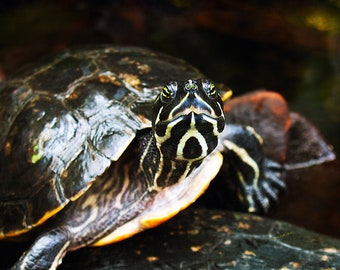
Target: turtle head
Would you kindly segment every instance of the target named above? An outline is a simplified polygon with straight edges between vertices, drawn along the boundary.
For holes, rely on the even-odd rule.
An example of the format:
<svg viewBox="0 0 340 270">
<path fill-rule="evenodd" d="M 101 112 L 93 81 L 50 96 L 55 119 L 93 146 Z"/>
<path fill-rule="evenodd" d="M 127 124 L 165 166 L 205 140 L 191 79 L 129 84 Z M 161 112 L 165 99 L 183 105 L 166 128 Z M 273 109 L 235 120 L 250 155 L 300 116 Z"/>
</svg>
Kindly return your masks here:
<svg viewBox="0 0 340 270">
<path fill-rule="evenodd" d="M 153 116 L 153 123 L 154 133 L 158 147 L 163 155 L 171 159 L 192 160 L 200 160 L 212 152 L 217 145 L 219 135 L 223 130 L 225 123 L 223 108 L 223 103 L 213 83 L 207 80 L 190 80 L 183 82 L 171 82 L 164 86 L 163 90 L 155 100 Z"/>
</svg>

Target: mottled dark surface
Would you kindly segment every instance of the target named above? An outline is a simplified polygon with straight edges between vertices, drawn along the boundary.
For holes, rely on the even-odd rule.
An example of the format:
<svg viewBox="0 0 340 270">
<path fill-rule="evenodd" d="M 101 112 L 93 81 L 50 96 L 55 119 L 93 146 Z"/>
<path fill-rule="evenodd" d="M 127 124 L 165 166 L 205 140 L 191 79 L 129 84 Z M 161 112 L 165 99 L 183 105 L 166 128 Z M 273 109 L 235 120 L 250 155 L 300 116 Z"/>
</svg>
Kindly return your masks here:
<svg viewBox="0 0 340 270">
<path fill-rule="evenodd" d="M 293 226 L 286 223 L 272 221 L 261 217 L 229 212 L 212 210 L 195 210 L 191 209 L 183 212 L 172 220 L 152 230 L 144 232 L 126 241 L 109 246 L 97 248 L 88 248 L 67 254 L 59 269 L 177 269 L 303 269 L 336 269 L 340 264 L 340 241 Z M 13 255 L 21 254 L 17 246 L 1 243 L 0 248 L 1 254 L 10 262 L 14 262 Z M 1 259 L 0 268 L 8 266 Z"/>
</svg>

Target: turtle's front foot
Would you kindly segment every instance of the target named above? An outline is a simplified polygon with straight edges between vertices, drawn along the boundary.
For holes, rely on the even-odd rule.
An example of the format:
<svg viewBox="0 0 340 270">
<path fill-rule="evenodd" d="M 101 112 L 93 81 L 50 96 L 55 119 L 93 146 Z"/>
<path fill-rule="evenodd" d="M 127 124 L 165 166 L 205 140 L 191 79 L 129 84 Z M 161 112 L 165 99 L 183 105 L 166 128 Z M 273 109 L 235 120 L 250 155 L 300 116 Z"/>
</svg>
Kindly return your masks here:
<svg viewBox="0 0 340 270">
<path fill-rule="evenodd" d="M 284 175 L 285 171 L 284 166 L 274 161 L 268 159 L 263 152 L 262 139 L 260 135 L 256 133 L 254 129 L 250 127 L 237 125 L 227 125 L 223 132 L 219 147 L 224 156 L 224 164 L 222 170 L 226 176 L 225 180 L 228 189 L 235 193 L 231 195 L 240 203 L 236 203 L 238 210 L 261 213 L 267 212 L 270 206 L 278 201 L 279 192 L 285 189 Z"/>
<path fill-rule="evenodd" d="M 57 228 L 40 236 L 31 247 L 31 248 L 26 251 L 15 265 L 10 269 L 13 270 L 51 270 L 55 270 L 60 263 L 63 257 L 66 253 L 70 244 L 70 240 L 67 231 L 63 228 Z"/>
<path fill-rule="evenodd" d="M 267 212 L 270 206 L 278 202 L 278 196 L 281 191 L 285 190 L 286 186 L 284 181 L 284 177 L 285 171 L 283 166 L 271 160 L 265 158 L 263 165 L 262 172 L 258 180 L 253 182 L 250 186 L 244 184 L 244 195 L 245 203 L 248 207 L 248 212 L 252 212 L 261 213 Z"/>
</svg>

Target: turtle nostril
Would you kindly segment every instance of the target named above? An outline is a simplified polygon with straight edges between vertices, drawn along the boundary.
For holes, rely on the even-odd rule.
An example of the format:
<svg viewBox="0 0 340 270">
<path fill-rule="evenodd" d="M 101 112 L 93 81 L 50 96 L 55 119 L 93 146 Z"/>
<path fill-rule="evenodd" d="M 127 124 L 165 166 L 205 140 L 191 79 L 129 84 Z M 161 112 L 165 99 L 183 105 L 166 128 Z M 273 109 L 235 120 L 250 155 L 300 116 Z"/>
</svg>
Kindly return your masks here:
<svg viewBox="0 0 340 270">
<path fill-rule="evenodd" d="M 192 80 L 188 80 L 185 84 L 184 86 L 184 90 L 192 95 L 189 96 L 195 96 L 193 95 L 198 89 L 198 87 L 196 81 Z"/>
</svg>

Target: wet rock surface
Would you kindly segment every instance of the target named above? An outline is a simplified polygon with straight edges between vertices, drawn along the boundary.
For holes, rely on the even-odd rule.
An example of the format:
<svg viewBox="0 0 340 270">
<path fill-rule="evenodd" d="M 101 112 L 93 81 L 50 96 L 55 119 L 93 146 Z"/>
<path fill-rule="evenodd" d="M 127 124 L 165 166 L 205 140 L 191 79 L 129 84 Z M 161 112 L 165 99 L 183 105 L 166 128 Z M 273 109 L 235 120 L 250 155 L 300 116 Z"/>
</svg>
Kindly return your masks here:
<svg viewBox="0 0 340 270">
<path fill-rule="evenodd" d="M 63 263 L 58 269 L 207 269 L 336 269 L 340 264 L 340 241 L 284 222 L 275 221 L 259 216 L 215 210 L 197 209 L 191 208 L 180 214 L 170 221 L 152 230 L 147 231 L 125 241 L 108 246 L 86 248 L 70 253 L 64 258 Z M 24 249 L 24 245 L 16 245 L 1 243 L 0 248 L 2 254 L 13 263 L 15 261 L 14 255 L 19 256 Z M 2 261 L 0 265 L 1 270 L 11 265 Z"/>
</svg>

